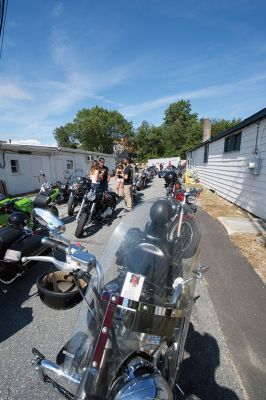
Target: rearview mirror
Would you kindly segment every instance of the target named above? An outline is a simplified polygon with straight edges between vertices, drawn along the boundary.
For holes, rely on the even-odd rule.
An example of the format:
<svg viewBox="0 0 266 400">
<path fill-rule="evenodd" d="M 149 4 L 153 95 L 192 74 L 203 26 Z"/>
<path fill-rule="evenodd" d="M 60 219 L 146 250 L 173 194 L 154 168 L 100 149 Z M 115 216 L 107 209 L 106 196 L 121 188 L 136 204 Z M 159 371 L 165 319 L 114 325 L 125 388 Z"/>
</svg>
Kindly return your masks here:
<svg viewBox="0 0 266 400">
<path fill-rule="evenodd" d="M 42 226 L 46 228 L 59 234 L 63 233 L 65 230 L 65 226 L 63 222 L 53 214 L 50 211 L 39 208 L 34 208 L 32 212 L 32 217 Z"/>
</svg>

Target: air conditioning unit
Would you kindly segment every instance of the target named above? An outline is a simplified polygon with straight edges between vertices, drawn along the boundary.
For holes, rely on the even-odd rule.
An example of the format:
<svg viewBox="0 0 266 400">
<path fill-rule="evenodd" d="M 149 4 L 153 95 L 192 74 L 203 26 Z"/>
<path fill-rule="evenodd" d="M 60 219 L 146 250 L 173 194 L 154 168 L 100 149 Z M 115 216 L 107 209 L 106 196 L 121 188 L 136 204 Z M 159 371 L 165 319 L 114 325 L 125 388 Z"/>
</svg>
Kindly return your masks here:
<svg viewBox="0 0 266 400">
<path fill-rule="evenodd" d="M 88 157 L 87 155 L 87 160 L 90 161 L 94 160 L 93 159 L 93 155 L 89 155 Z"/>
</svg>

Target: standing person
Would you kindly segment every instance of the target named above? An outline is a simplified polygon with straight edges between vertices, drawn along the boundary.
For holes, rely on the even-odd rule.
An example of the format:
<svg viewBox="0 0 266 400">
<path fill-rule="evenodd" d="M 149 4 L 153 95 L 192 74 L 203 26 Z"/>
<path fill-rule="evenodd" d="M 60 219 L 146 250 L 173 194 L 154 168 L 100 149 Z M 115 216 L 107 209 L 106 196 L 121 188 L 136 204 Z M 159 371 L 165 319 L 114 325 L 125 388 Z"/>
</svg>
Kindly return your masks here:
<svg viewBox="0 0 266 400">
<path fill-rule="evenodd" d="M 124 199 L 127 207 L 127 211 L 131 211 L 133 206 L 133 195 L 132 191 L 133 175 L 133 170 L 131 166 L 130 159 L 128 158 L 125 159 L 125 164 L 126 166 L 124 170 Z"/>
<path fill-rule="evenodd" d="M 99 164 L 97 160 L 94 160 L 92 163 L 89 173 L 89 178 L 90 178 L 92 183 L 92 187 L 95 188 L 99 187 Z"/>
<path fill-rule="evenodd" d="M 100 157 L 99 160 L 99 179 L 100 185 L 99 183 L 99 188 L 103 190 L 107 190 L 108 188 L 108 184 L 110 180 L 110 175 L 108 167 L 105 166 L 105 159 L 102 157 Z"/>
<path fill-rule="evenodd" d="M 124 185 L 123 170 L 123 166 L 121 162 L 117 165 L 116 174 L 115 172 L 116 182 L 116 193 L 119 197 L 120 195 L 120 188 L 121 190 L 121 197 L 124 197 Z"/>
</svg>

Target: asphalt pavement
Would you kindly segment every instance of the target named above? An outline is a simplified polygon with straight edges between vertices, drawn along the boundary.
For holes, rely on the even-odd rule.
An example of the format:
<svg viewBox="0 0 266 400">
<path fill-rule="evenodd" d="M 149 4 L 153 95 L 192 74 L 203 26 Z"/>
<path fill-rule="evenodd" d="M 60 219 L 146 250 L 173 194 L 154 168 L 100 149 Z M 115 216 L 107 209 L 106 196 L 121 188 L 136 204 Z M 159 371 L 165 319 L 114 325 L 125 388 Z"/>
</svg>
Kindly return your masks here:
<svg viewBox="0 0 266 400">
<path fill-rule="evenodd" d="M 223 230 L 216 229 L 217 222 L 212 220 L 204 213 L 200 211 L 195 216 L 200 220 L 202 233 L 201 256 L 202 263 L 208 263 L 212 268 L 198 285 L 196 301 L 189 330 L 184 362 L 181 369 L 180 384 L 186 391 L 193 392 L 205 400 L 262 400 L 262 368 L 261 362 L 265 361 L 265 347 L 263 351 L 263 331 L 258 339 L 259 345 L 256 350 L 264 356 L 260 358 L 254 357 L 254 346 L 248 347 L 246 338 L 256 334 L 255 324 L 261 329 L 266 326 L 259 321 L 263 318 L 261 305 L 256 306 L 256 301 L 260 301 L 265 290 L 256 279 L 259 279 L 251 268 L 247 277 L 244 273 L 245 284 L 241 285 L 243 278 L 243 271 L 239 269 L 243 260 L 238 252 L 233 260 L 228 259 L 226 254 L 231 245 Z M 64 311 L 57 311 L 47 308 L 36 295 L 36 278 L 50 267 L 42 262 L 33 266 L 29 273 L 11 286 L 6 294 L 0 293 L 0 400 L 45 399 L 54 400 L 60 398 L 59 394 L 53 389 L 41 382 L 36 372 L 31 366 L 31 348 L 36 347 L 49 359 L 54 361 L 58 352 L 71 335 L 79 307 Z M 92 252 L 99 257 L 107 243 L 113 230 L 123 217 L 123 201 L 117 205 L 116 216 L 109 225 L 104 225 L 90 232 L 80 241 Z M 150 187 L 143 191 L 142 200 L 163 195 L 163 180 L 156 177 Z M 66 217 L 66 206 L 60 206 L 60 215 L 64 218 L 66 225 L 66 237 L 73 239 L 76 225 L 72 218 Z M 252 361 L 248 369 L 243 366 L 250 357 Z M 224 238 L 224 246 L 220 246 L 219 234 Z M 252 313 L 252 318 L 249 324 L 244 323 Z M 221 247 L 221 253 L 218 257 L 217 244 Z M 237 339 L 241 326 L 242 336 Z M 252 292 L 257 292 L 257 297 L 252 296 Z M 238 267 L 238 256 L 242 260 Z M 256 310 L 257 318 L 253 317 Z M 262 294 L 258 292 L 259 286 Z"/>
</svg>

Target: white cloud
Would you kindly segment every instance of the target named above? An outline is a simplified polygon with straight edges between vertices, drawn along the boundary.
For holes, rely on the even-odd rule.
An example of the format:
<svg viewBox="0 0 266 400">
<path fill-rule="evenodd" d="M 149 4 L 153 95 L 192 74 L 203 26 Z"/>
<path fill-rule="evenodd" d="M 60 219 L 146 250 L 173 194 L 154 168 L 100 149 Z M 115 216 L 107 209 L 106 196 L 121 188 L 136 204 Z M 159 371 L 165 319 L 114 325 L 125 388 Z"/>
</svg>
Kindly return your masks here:
<svg viewBox="0 0 266 400">
<path fill-rule="evenodd" d="M 144 102 L 126 106 L 120 108 L 119 111 L 126 117 L 132 117 L 142 113 L 156 109 L 163 106 L 166 106 L 172 102 L 175 102 L 181 99 L 190 99 L 188 100 L 203 98 L 213 97 L 218 96 L 220 97 L 224 95 L 245 89 L 245 85 L 252 84 L 265 80 L 266 80 L 266 75 L 258 75 L 244 80 L 233 83 L 229 83 L 218 85 L 211 86 L 193 91 L 181 92 L 174 94 L 174 95 L 162 97 Z"/>
<path fill-rule="evenodd" d="M 61 16 L 63 12 L 63 4 L 62 2 L 58 2 L 53 6 L 52 11 L 52 16 L 55 18 L 57 18 Z"/>
<path fill-rule="evenodd" d="M 12 140 L 11 143 L 14 144 L 27 145 L 42 146 L 46 146 L 44 145 L 51 146 L 56 146 L 56 143 L 50 144 L 44 144 L 46 143 L 39 141 L 41 140 L 33 139 L 22 139 L 20 140 Z"/>
<path fill-rule="evenodd" d="M 31 100 L 31 95 L 26 91 L 15 84 L 10 82 L 1 82 L 0 89 L 0 99 L 4 99 L 23 100 Z"/>
</svg>

